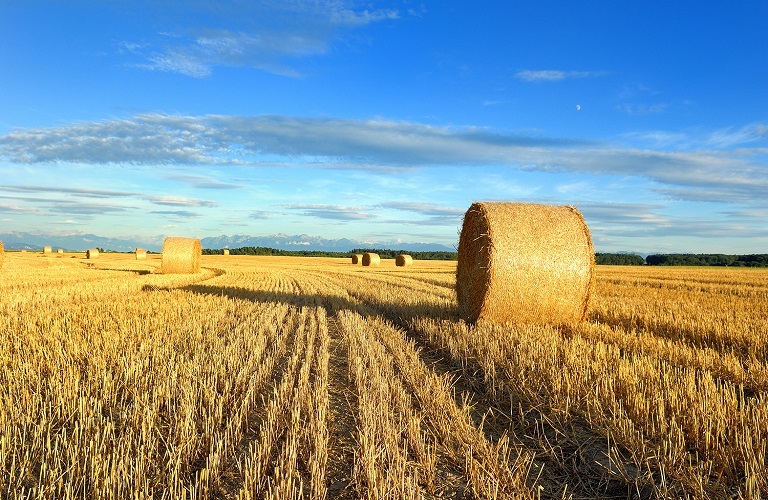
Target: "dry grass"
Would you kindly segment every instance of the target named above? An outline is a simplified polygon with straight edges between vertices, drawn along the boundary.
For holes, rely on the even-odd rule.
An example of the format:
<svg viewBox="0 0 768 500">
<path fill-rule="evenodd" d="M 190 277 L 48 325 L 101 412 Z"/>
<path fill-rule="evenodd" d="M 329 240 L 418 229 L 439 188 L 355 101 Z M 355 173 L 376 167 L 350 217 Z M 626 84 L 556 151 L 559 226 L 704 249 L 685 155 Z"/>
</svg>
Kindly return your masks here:
<svg viewBox="0 0 768 500">
<path fill-rule="evenodd" d="M 350 266 L 347 259 L 256 257 L 229 260 L 203 255 L 200 275 L 155 274 L 159 258 L 136 261 L 133 255 L 105 254 L 89 267 L 79 259 L 44 259 L 10 251 L 0 285 L 0 498 L 33 498 L 745 498 L 768 497 L 766 472 L 768 409 L 768 270 L 598 267 L 591 310 L 585 322 L 565 326 L 468 324 L 460 318 L 454 291 L 456 264 L 424 261 L 406 271 L 385 266 L 373 272 Z"/>
<path fill-rule="evenodd" d="M 413 258 L 409 255 L 405 254 L 401 254 L 396 257 L 396 266 L 400 267 L 411 266 L 413 263 Z"/>
<path fill-rule="evenodd" d="M 367 267 L 370 266 L 379 266 L 381 261 L 379 254 L 373 253 L 368 252 L 363 254 L 362 261 L 362 265 Z"/>
<path fill-rule="evenodd" d="M 164 242 L 162 252 L 162 261 L 161 272 L 164 274 L 194 274 L 200 272 L 200 263 L 202 252 L 202 248 L 198 238 L 167 237 Z"/>
<path fill-rule="evenodd" d="M 580 321 L 585 318 L 594 278 L 594 254 L 590 236 L 582 215 L 572 207 L 514 203 L 473 203 L 465 215 L 458 249 L 457 294 L 461 314 L 468 322 L 557 324 Z"/>
</svg>

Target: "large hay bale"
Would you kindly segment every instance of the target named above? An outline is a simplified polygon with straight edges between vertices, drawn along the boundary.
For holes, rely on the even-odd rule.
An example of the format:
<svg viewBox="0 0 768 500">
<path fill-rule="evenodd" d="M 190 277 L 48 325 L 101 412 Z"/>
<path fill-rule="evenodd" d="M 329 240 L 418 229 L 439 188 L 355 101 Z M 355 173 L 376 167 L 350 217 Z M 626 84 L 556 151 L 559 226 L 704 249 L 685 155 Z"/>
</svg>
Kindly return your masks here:
<svg viewBox="0 0 768 500">
<path fill-rule="evenodd" d="M 410 255 L 406 254 L 401 254 L 396 257 L 396 266 L 401 267 L 409 266 L 413 264 L 413 259 Z"/>
<path fill-rule="evenodd" d="M 361 254 L 353 254 L 351 260 L 352 260 L 352 264 L 356 265 L 361 263 L 363 258 L 363 255 Z"/>
<path fill-rule="evenodd" d="M 140 248 L 136 248 L 135 253 L 136 260 L 146 260 L 147 256 L 147 251 L 144 249 Z"/>
<path fill-rule="evenodd" d="M 221 253 L 223 254 L 221 255 L 230 255 L 230 250 L 228 249 L 222 249 Z"/>
<path fill-rule="evenodd" d="M 558 324 L 580 321 L 585 318 L 594 280 L 594 253 L 590 233 L 582 216 L 574 207 L 516 203 L 484 203 L 472 203 L 465 215 L 459 243 L 456 287 L 460 313 L 467 322 Z"/>
<path fill-rule="evenodd" d="M 43 249 L 44 254 L 51 254 L 52 252 L 52 246 L 44 246 L 44 251 Z"/>
<path fill-rule="evenodd" d="M 192 274 L 200 272 L 200 265 L 202 250 L 200 240 L 196 238 L 167 237 L 164 242 L 162 250 L 162 257 L 161 272 L 164 274 Z"/>
<path fill-rule="evenodd" d="M 362 266 L 380 266 L 380 258 L 378 254 L 369 252 L 363 254 L 362 261 Z"/>
<path fill-rule="evenodd" d="M 86 258 L 90 260 L 95 259 L 99 257 L 99 250 L 95 248 L 93 249 L 88 249 L 86 252 Z"/>
</svg>

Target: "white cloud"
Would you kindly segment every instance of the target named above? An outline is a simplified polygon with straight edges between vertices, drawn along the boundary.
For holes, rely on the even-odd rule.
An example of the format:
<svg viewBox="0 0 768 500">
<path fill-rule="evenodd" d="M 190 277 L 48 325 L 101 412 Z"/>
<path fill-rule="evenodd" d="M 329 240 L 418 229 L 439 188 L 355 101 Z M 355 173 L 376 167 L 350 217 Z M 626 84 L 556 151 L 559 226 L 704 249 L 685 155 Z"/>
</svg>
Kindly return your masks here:
<svg viewBox="0 0 768 500">
<path fill-rule="evenodd" d="M 530 82 L 549 82 L 560 81 L 568 79 L 578 79 L 582 78 L 603 76 L 607 73 L 603 71 L 576 71 L 554 70 L 520 70 L 514 76 L 519 79 Z"/>
<path fill-rule="evenodd" d="M 142 198 L 155 204 L 169 206 L 200 207 L 215 207 L 219 204 L 213 201 L 177 196 L 154 196 L 144 195 Z"/>
<path fill-rule="evenodd" d="M 0 137 L 0 157 L 14 163 L 40 163 L 67 162 L 100 165 L 118 164 L 165 165 L 258 165 L 264 162 L 271 166 L 311 166 L 327 168 L 386 169 L 412 167 L 502 165 L 524 170 L 551 172 L 570 172 L 644 177 L 655 181 L 663 194 L 682 199 L 765 204 L 765 194 L 768 190 L 768 148 L 753 147 L 727 148 L 741 141 L 747 141 L 743 146 L 760 145 L 765 141 L 766 127 L 760 124 L 730 131 L 699 134 L 698 143 L 709 147 L 685 151 L 636 147 L 621 147 L 564 139 L 506 133 L 479 127 L 444 127 L 379 119 L 367 120 L 321 119 L 266 115 L 249 117 L 211 115 L 198 117 L 145 114 L 130 119 L 80 123 L 45 129 L 21 129 Z"/>
<path fill-rule="evenodd" d="M 358 2 L 341 0 L 314 2 L 288 0 L 280 2 L 238 2 L 236 7 L 216 2 L 201 2 L 171 7 L 173 20 L 167 22 L 176 24 L 181 19 L 187 20 L 187 24 L 171 32 L 160 32 L 154 42 L 119 41 L 118 53 L 133 60 L 126 65 L 156 71 L 171 72 L 197 78 L 204 78 L 210 75 L 216 66 L 250 67 L 285 76 L 297 77 L 301 74 L 289 65 L 289 61 L 308 56 L 325 54 L 342 31 L 360 28 L 373 23 L 399 18 L 399 11 L 391 9 L 370 9 L 359 7 Z M 193 24 L 195 19 L 205 19 L 205 25 Z M 234 29 L 223 29 L 219 26 L 228 26 Z"/>
<path fill-rule="evenodd" d="M 377 216 L 367 213 L 362 207 L 354 207 L 325 204 L 289 204 L 284 206 L 286 209 L 298 211 L 300 215 L 305 216 L 342 221 L 363 220 L 372 219 Z"/>
</svg>

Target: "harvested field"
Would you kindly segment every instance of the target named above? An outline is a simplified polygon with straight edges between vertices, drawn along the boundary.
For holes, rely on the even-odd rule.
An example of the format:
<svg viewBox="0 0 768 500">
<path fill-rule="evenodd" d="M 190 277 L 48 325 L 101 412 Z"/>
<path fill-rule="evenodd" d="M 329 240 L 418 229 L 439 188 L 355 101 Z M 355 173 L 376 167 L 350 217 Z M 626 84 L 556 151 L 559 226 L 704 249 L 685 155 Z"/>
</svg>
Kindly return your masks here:
<svg viewBox="0 0 768 500">
<path fill-rule="evenodd" d="M 768 270 L 598 267 L 587 321 L 556 326 L 508 323 L 474 326 L 460 319 L 455 293 L 456 263 L 415 260 L 407 269 L 391 265 L 369 268 L 350 266 L 349 259 L 202 256 L 199 274 L 160 274 L 160 255 L 137 261 L 134 254 L 103 254 L 96 260 L 39 258 L 33 253 L 6 252 L 0 291 L 0 497 L 7 498 L 659 498 L 759 498 L 768 496 L 766 457 L 768 423 Z"/>
</svg>

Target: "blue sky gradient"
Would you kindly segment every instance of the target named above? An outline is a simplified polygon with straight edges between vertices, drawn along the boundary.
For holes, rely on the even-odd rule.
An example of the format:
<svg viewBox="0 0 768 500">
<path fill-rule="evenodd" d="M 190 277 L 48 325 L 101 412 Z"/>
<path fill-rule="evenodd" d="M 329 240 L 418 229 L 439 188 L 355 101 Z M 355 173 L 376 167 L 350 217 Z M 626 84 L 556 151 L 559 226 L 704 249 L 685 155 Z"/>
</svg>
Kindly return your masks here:
<svg viewBox="0 0 768 500">
<path fill-rule="evenodd" d="M 768 253 L 768 128 L 768 3 L 761 1 L 542 2 L 330 1 L 109 1 L 59 1 L 0 2 L 0 231 L 83 232 L 112 237 L 155 237 L 164 233 L 197 236 L 287 233 L 371 241 L 417 241 L 455 245 L 463 213 L 473 200 L 501 200 L 574 205 L 585 215 L 598 251 Z"/>
</svg>

